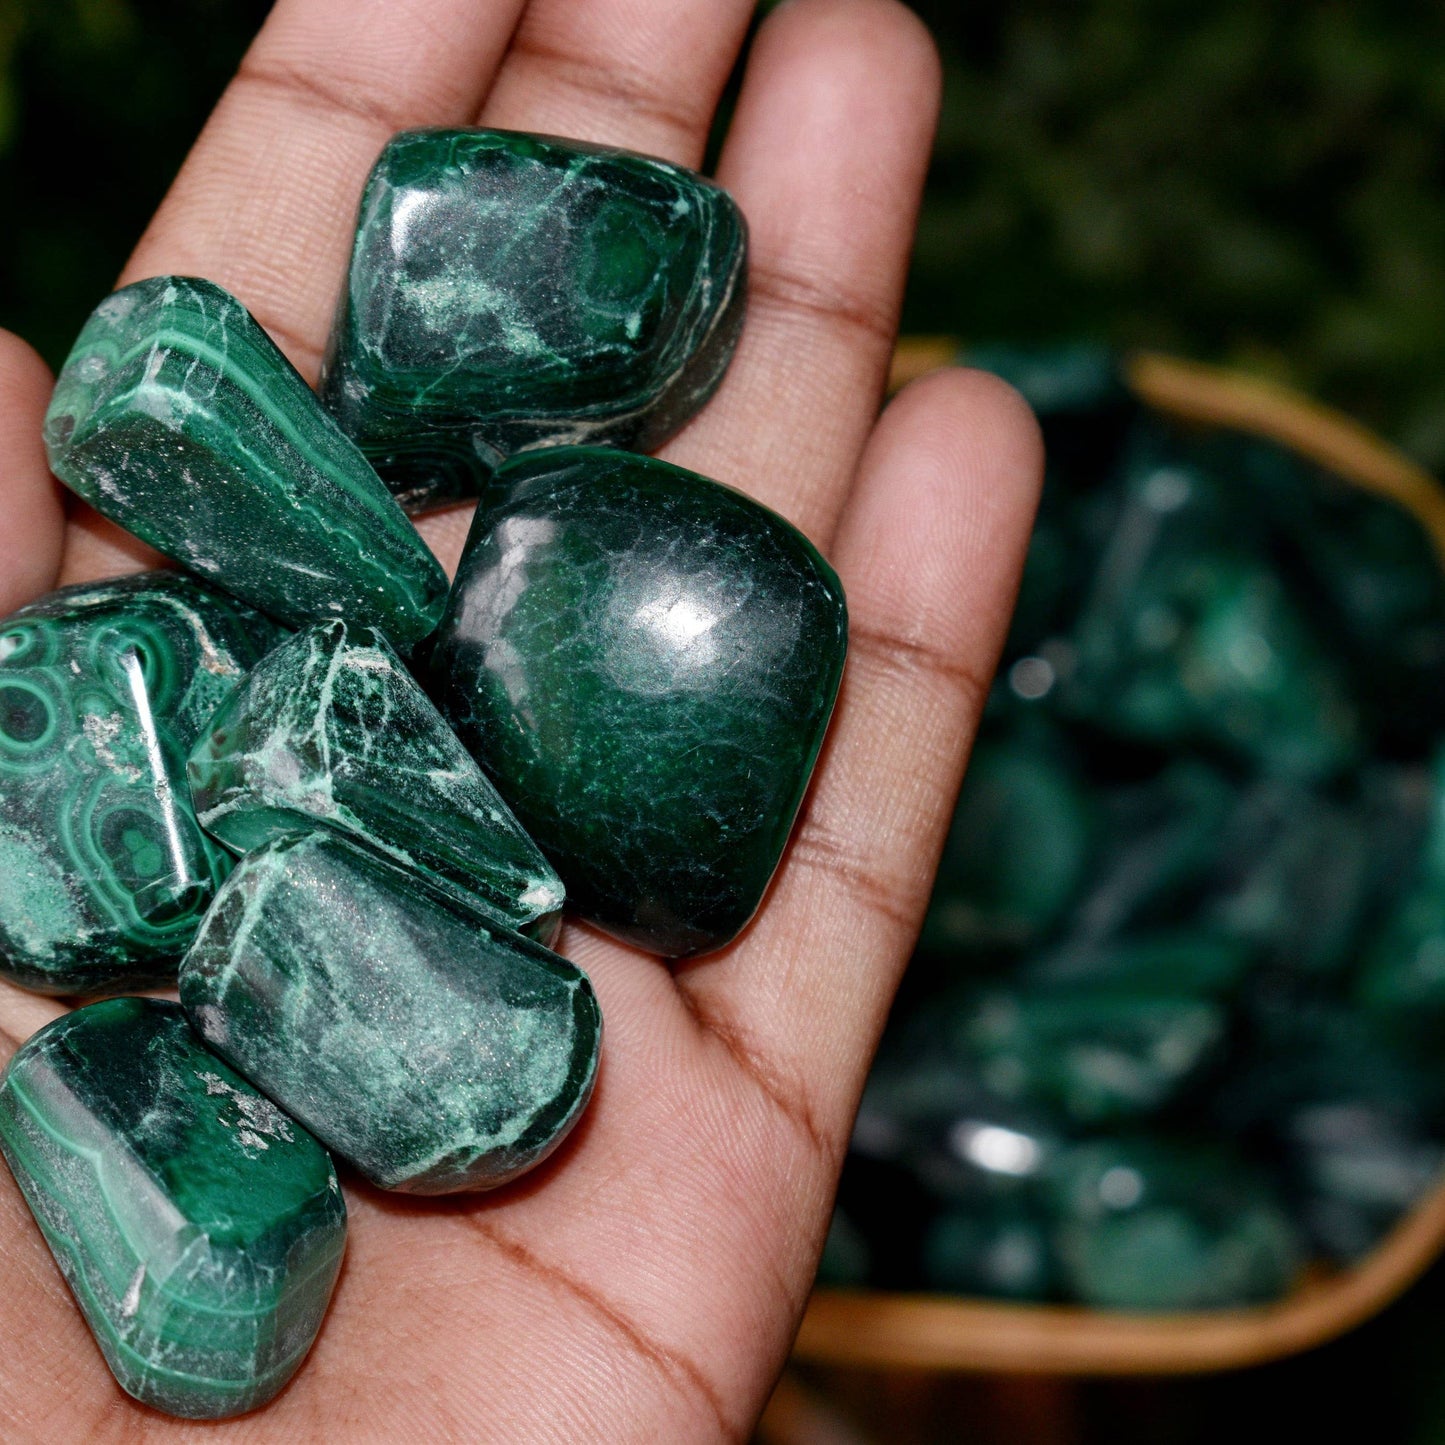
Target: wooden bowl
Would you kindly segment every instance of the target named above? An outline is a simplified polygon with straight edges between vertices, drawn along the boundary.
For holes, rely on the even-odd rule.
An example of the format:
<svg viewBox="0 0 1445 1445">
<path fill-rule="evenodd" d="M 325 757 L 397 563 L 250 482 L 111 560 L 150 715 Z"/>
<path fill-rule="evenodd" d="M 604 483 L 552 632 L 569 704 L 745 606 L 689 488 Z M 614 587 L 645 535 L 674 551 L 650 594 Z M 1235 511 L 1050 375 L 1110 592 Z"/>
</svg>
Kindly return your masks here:
<svg viewBox="0 0 1445 1445">
<path fill-rule="evenodd" d="M 924 1294 L 820 1288 L 812 1295 L 793 1353 L 798 1361 L 838 1366 L 1078 1375 L 1198 1374 L 1263 1363 L 1317 1346 L 1363 1323 L 1399 1296 L 1445 1250 L 1445 1186 L 1443 1181 L 1359 1265 L 1340 1271 L 1315 1270 L 1286 1298 L 1270 1305 L 1190 1314 L 1133 1314 L 1067 1306 L 1003 1303 Z M 1127 384 L 1148 407 L 1178 420 L 1251 434 L 1277 442 L 1357 485 L 1393 498 L 1414 513 L 1428 531 L 1445 567 L 1445 492 L 1427 473 L 1353 421 L 1284 388 L 1230 371 L 1146 353 L 1126 364 Z M 894 362 L 895 386 L 953 359 L 957 344 L 941 339 L 904 341 Z"/>
</svg>

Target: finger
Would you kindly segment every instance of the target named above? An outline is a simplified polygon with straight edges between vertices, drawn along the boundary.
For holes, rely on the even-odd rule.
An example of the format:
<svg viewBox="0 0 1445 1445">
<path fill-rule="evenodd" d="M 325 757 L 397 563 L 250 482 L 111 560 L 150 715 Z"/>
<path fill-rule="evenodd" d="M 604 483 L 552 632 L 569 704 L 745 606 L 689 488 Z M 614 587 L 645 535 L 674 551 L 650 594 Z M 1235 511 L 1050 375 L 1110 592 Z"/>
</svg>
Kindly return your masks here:
<svg viewBox="0 0 1445 1445">
<path fill-rule="evenodd" d="M 737 356 L 717 397 L 665 453 L 669 459 L 741 487 L 777 509 L 825 547 L 879 405 L 893 344 L 913 230 L 937 112 L 940 78 L 936 52 L 922 23 L 897 0 L 796 0 L 776 11 L 762 27 L 750 57 L 736 117 L 722 157 L 718 178 L 734 193 L 749 221 L 752 235 L 748 318 Z"/>
<path fill-rule="evenodd" d="M 0 331 L 0 505 L 4 511 L 4 524 L 0 531 L 0 618 L 56 585 L 63 539 L 63 512 L 59 489 L 50 475 L 41 439 L 41 426 L 53 382 L 48 369 L 36 352 L 12 333 Z"/>
<path fill-rule="evenodd" d="M 695 167 L 700 164 L 714 110 L 746 31 L 754 0 L 531 0 L 481 115 L 483 125 L 537 131 L 637 150 Z"/>
<path fill-rule="evenodd" d="M 309 380 L 315 375 L 344 272 L 363 179 L 390 134 L 407 127 L 471 123 L 513 29 L 523 0 L 279 0 L 132 257 L 122 280 L 164 273 L 200 274 L 219 283 L 243 300 Z"/>
<path fill-rule="evenodd" d="M 841 1146 L 892 996 L 917 935 L 968 750 L 1006 630 L 1036 503 L 1043 459 L 1036 424 L 1015 392 L 982 373 L 948 371 L 913 384 L 889 407 L 867 449 L 834 553 L 850 602 L 850 654 L 834 727 L 807 809 L 770 896 L 752 929 L 730 951 L 679 970 L 679 982 L 699 1019 L 755 1067 L 761 1083 L 819 1139 Z"/>
</svg>

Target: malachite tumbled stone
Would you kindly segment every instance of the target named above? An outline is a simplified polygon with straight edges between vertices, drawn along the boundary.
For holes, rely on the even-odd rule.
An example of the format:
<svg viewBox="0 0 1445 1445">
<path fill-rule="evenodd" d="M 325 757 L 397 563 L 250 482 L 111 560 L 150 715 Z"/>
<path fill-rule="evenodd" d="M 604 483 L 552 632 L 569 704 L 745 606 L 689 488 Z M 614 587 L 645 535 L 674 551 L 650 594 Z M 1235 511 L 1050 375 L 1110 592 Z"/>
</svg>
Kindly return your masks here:
<svg viewBox="0 0 1445 1445">
<path fill-rule="evenodd" d="M 618 937 L 656 953 L 679 957 L 721 947 L 739 932 L 757 909 L 782 853 L 826 729 L 842 673 L 847 643 L 846 608 L 838 578 L 805 537 L 777 515 L 736 491 L 661 462 L 607 449 L 571 448 L 519 457 L 504 466 L 477 514 L 429 661 L 429 688 L 450 721 L 563 878 L 572 908 Z"/>
<path fill-rule="evenodd" d="M 250 851 L 282 833 L 329 825 L 464 892 L 501 922 L 548 945 L 557 935 L 564 893 L 561 881 L 381 634 L 337 621 L 320 623 L 292 637 L 265 658 L 217 711 L 192 755 L 188 771 L 197 814 L 202 826 L 238 854 Z"/>
<path fill-rule="evenodd" d="M 1190 1311 L 1225 1308 L 1274 1299 L 1287 1291 L 1302 1263 L 1302 1241 L 1272 1190 L 1250 1168 L 1220 1152 L 1148 1137 L 1136 1139 L 1103 1139 L 1078 1146 L 1059 1162 L 1050 1185 L 1057 1224 L 1054 1237 L 1067 1291 L 1080 1301 L 1101 1308 L 1134 1311 Z"/>
<path fill-rule="evenodd" d="M 99 511 L 166 555 L 290 626 L 333 617 L 379 627 L 399 646 L 409 646 L 430 631 L 441 610 L 447 582 L 438 564 L 370 466 L 318 403 L 313 393 L 239 301 L 209 281 L 160 276 L 130 285 L 104 300 L 87 321 L 60 375 L 45 423 L 45 438 L 54 474 Z"/>
<path fill-rule="evenodd" d="M 1020 1205 L 995 1203 L 984 1207 L 946 1209 L 930 1224 L 921 1246 L 923 1276 L 929 1287 L 940 1292 L 1007 1299 L 1034 1300 L 1046 1298 L 1053 1292 L 1056 1264 L 1047 1223 L 1040 1210 Z"/>
<path fill-rule="evenodd" d="M 1217 1059 L 1226 1036 L 1227 1014 L 1217 1001 L 1201 998 L 1140 995 L 1087 987 L 1057 987 L 1035 993 L 990 991 L 957 1021 L 955 1038 L 973 1061 L 986 1085 L 1000 1096 L 1056 1108 L 1076 1124 L 1095 1125 L 1149 1115 L 1175 1099 Z"/>
<path fill-rule="evenodd" d="M 1207 473 L 1164 441 L 1141 445 L 1085 605 L 1076 621 L 1077 668 L 1066 691 L 1069 706 L 1097 726 L 1159 747 L 1214 746 L 1280 774 L 1304 778 L 1333 774 L 1359 759 L 1362 723 L 1344 666 L 1306 598 L 1280 575 L 1246 493 Z"/>
<path fill-rule="evenodd" d="M 384 149 L 365 187 L 347 281 L 323 373 L 323 399 L 406 506 L 417 507 L 475 493 L 501 458 L 525 447 L 605 442 L 644 451 L 656 449 L 701 407 L 719 383 L 736 344 L 745 310 L 746 223 L 729 195 L 699 175 L 664 161 L 560 139 L 489 130 L 423 130 L 398 134 Z"/>
<path fill-rule="evenodd" d="M 317 1334 L 337 1277 L 346 1237 L 346 1209 L 331 1162 L 316 1140 L 201 1045 L 174 1002 L 120 997 L 63 1016 L 34 1035 L 13 1058 L 0 1085 L 0 1147 L 119 1384 L 133 1397 L 171 1414 L 195 1418 L 222 1418 L 254 1409 L 275 1395 L 299 1367 Z"/>
<path fill-rule="evenodd" d="M 1025 946 L 1037 942 L 1064 912 L 1084 877 L 1097 840 L 1097 815 L 1076 763 L 1048 733 L 1030 735 L 1021 728 L 1014 736 L 981 738 L 973 752 L 945 847 L 919 947 L 931 956 Z"/>
<path fill-rule="evenodd" d="M 170 572 L 149 574 L 59 590 L 0 622 L 0 974 L 29 988 L 50 993 L 91 993 L 171 982 L 229 860 L 196 826 L 185 776 L 185 757 L 216 706 L 280 633 L 273 624 L 202 583 Z"/>
<path fill-rule="evenodd" d="M 181 1003 L 207 1043 L 380 1187 L 427 1195 L 488 1188 L 504 1183 L 546 1158 L 571 1128 L 590 1098 L 600 1051 L 602 1017 L 590 982 L 577 967 L 335 832 L 283 837 L 243 859 L 220 893 L 181 972 Z"/>
</svg>

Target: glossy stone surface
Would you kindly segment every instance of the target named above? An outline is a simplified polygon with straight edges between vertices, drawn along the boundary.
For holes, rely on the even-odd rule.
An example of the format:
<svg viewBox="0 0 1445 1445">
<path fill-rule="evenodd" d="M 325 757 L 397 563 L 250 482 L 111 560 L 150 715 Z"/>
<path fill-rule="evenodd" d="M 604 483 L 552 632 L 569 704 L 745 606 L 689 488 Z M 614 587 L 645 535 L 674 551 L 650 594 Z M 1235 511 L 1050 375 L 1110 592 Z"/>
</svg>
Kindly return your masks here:
<svg viewBox="0 0 1445 1445">
<path fill-rule="evenodd" d="M 848 631 L 842 590 L 830 567 L 795 528 L 738 492 L 661 462 L 607 450 L 580 448 L 520 457 L 499 470 L 494 502 L 478 511 L 430 659 L 429 686 L 440 707 L 563 878 L 572 908 L 620 938 L 661 955 L 687 955 L 723 946 L 751 919 L 777 866 L 823 738 L 842 673 Z"/>
<path fill-rule="evenodd" d="M 1047 1224 L 1040 1212 L 995 1204 L 984 1209 L 947 1209 L 931 1222 L 921 1245 L 923 1278 L 930 1288 L 946 1293 L 1019 1300 L 1047 1298 L 1055 1288 L 1056 1262 Z"/>
<path fill-rule="evenodd" d="M 1035 993 L 989 992 L 959 1020 L 957 1038 L 977 1063 L 983 1081 L 1001 1096 L 1055 1108 L 1077 1124 L 1097 1124 L 1147 1115 L 1178 1096 L 1216 1058 L 1225 1036 L 1227 1018 L 1219 1004 L 1202 998 L 1148 996 L 1088 988 L 1053 988 Z"/>
<path fill-rule="evenodd" d="M 1271 554 L 1277 566 L 1306 597 L 1335 651 L 1352 675 L 1353 694 L 1375 736 L 1388 751 L 1428 749 L 1437 737 L 1445 710 L 1445 572 L 1439 552 L 1417 517 L 1392 499 L 1329 472 L 1280 447 L 1256 439 L 1221 433 L 1196 444 L 1203 464 L 1225 476 L 1271 523 Z"/>
<path fill-rule="evenodd" d="M 1445 1018 L 1445 748 L 1436 754 L 1429 776 L 1429 801 L 1424 840 L 1403 880 L 1405 886 L 1367 940 L 1357 988 L 1358 998 L 1371 1010 L 1388 1016 Z"/>
<path fill-rule="evenodd" d="M 320 1327 L 340 1265 L 346 1234 L 346 1210 L 329 1157 L 313 1138 L 201 1045 L 176 1003 L 122 997 L 65 1015 L 36 1034 L 15 1054 L 0 1084 L 0 1147 L 117 1380 L 133 1397 L 173 1415 L 211 1419 L 240 1414 L 270 1400 L 300 1366 Z"/>
<path fill-rule="evenodd" d="M 443 602 L 447 580 L 423 542 L 354 445 L 342 435 L 301 378 L 239 301 L 208 281 L 161 276 L 135 283 L 110 296 L 94 310 L 64 365 L 46 418 L 45 435 L 52 471 L 96 509 L 168 556 L 291 627 L 330 616 L 379 627 L 401 648 L 430 632 Z"/>
<path fill-rule="evenodd" d="M 1069 1293 L 1081 1301 L 1101 1308 L 1135 1311 L 1187 1311 L 1226 1308 L 1275 1298 L 1288 1288 L 1303 1261 L 1301 1242 L 1277 1200 L 1257 1177 L 1240 1164 L 1214 1152 L 1150 1139 L 1101 1141 L 1076 1148 L 1059 1163 L 1051 1189 L 1060 1220 L 1056 1230 L 1057 1251 Z"/>
<path fill-rule="evenodd" d="M 268 654 L 216 712 L 190 758 L 188 773 L 197 815 L 203 827 L 237 853 L 250 851 L 282 833 L 328 825 L 463 892 L 498 921 L 550 945 L 560 925 L 563 884 L 381 634 L 334 620 L 305 629 Z"/>
<path fill-rule="evenodd" d="M 602 1017 L 589 981 L 575 966 L 462 904 L 457 898 L 332 832 L 286 836 L 243 859 L 221 891 L 181 972 L 181 1000 L 201 1036 L 253 1082 L 380 1187 L 429 1195 L 504 1184 L 548 1156 L 570 1129 L 589 1099 L 599 1058 Z"/>
<path fill-rule="evenodd" d="M 1086 875 L 1090 854 L 1097 841 L 1097 817 L 1076 766 L 1049 738 L 1020 731 L 1008 739 L 981 739 L 972 755 L 943 854 L 920 944 L 921 950 L 937 956 L 958 950 L 1029 946 L 1044 937 L 1072 900 Z"/>
<path fill-rule="evenodd" d="M 1084 985 L 1106 991 L 1157 997 L 1228 995 L 1241 982 L 1256 959 L 1251 948 L 1235 939 L 1185 927 L 1094 941 L 1071 940 L 1027 960 L 1021 976 L 1031 987 L 1051 988 L 1061 985 Z"/>
<path fill-rule="evenodd" d="M 1361 746 L 1361 720 L 1343 668 L 1316 617 L 1279 573 L 1249 509 L 1228 486 L 1161 441 L 1141 442 L 1123 494 L 1123 503 L 1074 630 L 1078 651 L 1077 671 L 1068 691 L 1071 706 L 1097 724 L 1156 746 L 1209 745 L 1297 778 L 1327 775 L 1356 760 Z"/>
<path fill-rule="evenodd" d="M 90 993 L 170 982 L 227 865 L 225 854 L 205 837 L 192 814 L 184 759 L 211 712 L 280 632 L 272 624 L 204 584 L 174 573 L 152 573 L 57 591 L 0 622 L 0 973 L 15 982 L 46 993 Z"/>
<path fill-rule="evenodd" d="M 383 150 L 364 191 L 348 277 L 323 374 L 325 402 L 406 506 L 417 507 L 477 492 L 500 458 L 528 446 L 607 443 L 645 451 L 656 449 L 704 404 L 723 376 L 741 328 L 745 303 L 746 226 L 729 195 L 695 173 L 663 161 L 565 140 L 498 131 L 424 130 L 396 135 Z"/>
<path fill-rule="evenodd" d="M 1440 1069 L 1438 1039 L 1428 1038 L 1415 1047 L 1348 1002 L 1304 995 L 1297 984 L 1291 992 L 1254 1001 L 1250 1042 L 1221 1091 L 1215 1107 L 1214 1127 L 1276 1165 L 1292 1209 L 1318 1254 L 1343 1264 L 1364 1257 L 1439 1180 L 1445 1164 L 1445 1132 L 1441 1128 L 1444 1080 Z"/>
</svg>

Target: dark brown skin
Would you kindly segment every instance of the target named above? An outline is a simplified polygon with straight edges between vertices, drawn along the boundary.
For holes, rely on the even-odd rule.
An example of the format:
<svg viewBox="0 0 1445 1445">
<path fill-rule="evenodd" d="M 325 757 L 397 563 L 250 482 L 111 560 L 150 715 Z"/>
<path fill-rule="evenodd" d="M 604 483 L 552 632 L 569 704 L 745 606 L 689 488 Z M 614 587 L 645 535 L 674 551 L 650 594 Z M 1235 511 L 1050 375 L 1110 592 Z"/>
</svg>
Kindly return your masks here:
<svg viewBox="0 0 1445 1445">
<path fill-rule="evenodd" d="M 722 391 L 663 455 L 750 492 L 800 525 L 832 559 L 849 593 L 853 649 L 832 733 L 788 855 L 759 919 L 732 948 L 673 970 L 575 925 L 562 948 L 592 974 L 608 1022 L 603 1071 L 592 1109 L 562 1152 L 521 1185 L 468 1202 L 436 1204 L 385 1196 L 348 1181 L 351 1247 L 332 1313 L 302 1373 L 265 1411 L 216 1427 L 188 1427 L 133 1403 L 114 1385 L 9 1177 L 0 1170 L 0 1431 L 5 1441 L 167 1439 L 592 1442 L 745 1440 L 781 1367 L 807 1297 L 865 1070 L 917 931 L 964 763 L 1013 600 L 1042 468 L 1036 426 L 1015 394 L 980 373 L 943 371 L 910 386 L 877 418 L 937 105 L 940 70 L 928 35 L 898 0 L 788 0 L 762 26 L 718 173 L 746 211 L 753 237 L 751 314 Z M 172 272 L 207 276 L 239 295 L 308 378 L 315 379 L 364 173 L 391 132 L 416 125 L 480 123 L 602 141 L 698 165 L 713 109 L 741 44 L 754 0 L 280 0 L 121 278 Z M 55 585 L 134 571 L 155 559 L 82 508 L 67 505 L 46 472 L 39 429 L 52 378 L 23 341 L 0 332 L 0 616 Z M 61 1009 L 57 1003 L 0 986 L 3 1054 Z M 443 564 L 454 565 L 469 517 L 458 508 L 421 523 Z"/>
</svg>

